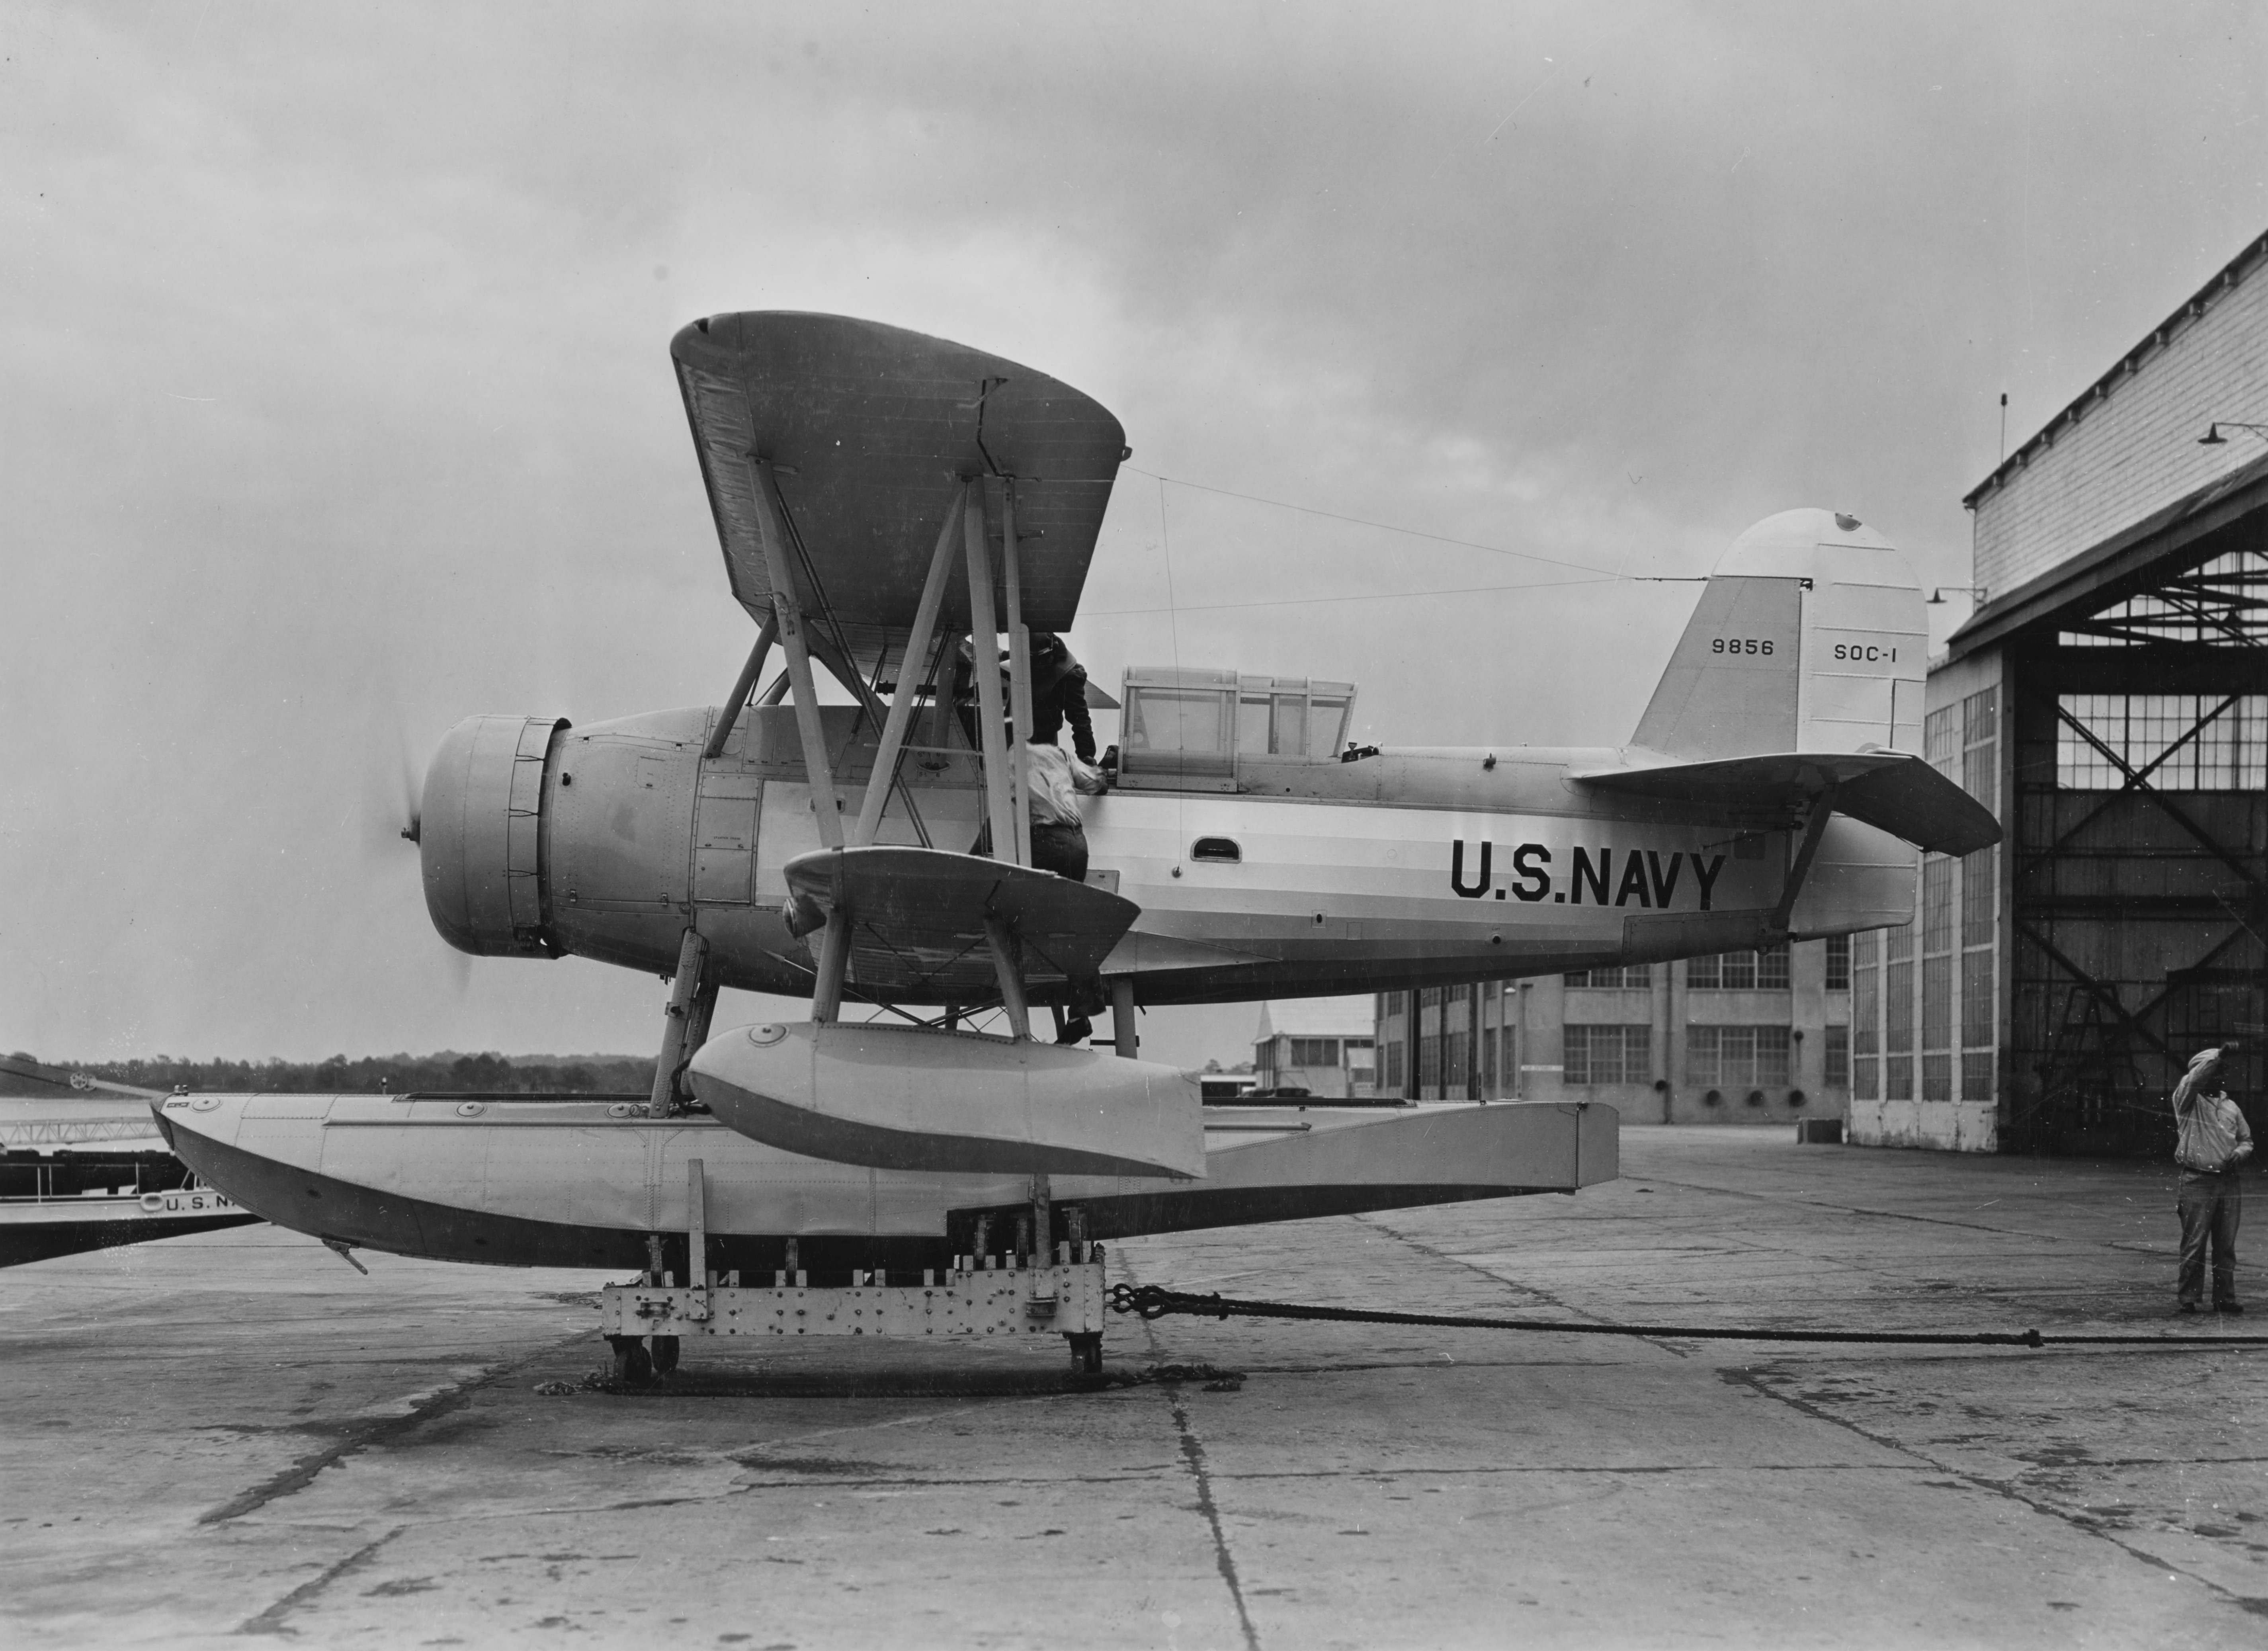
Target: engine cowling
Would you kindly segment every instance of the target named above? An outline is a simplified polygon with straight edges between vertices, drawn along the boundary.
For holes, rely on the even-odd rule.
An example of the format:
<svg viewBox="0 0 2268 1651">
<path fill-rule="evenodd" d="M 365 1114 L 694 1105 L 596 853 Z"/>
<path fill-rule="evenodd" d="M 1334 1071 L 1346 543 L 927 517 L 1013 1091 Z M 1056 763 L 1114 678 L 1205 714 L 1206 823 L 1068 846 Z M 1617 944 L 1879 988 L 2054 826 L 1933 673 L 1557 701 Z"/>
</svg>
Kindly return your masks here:
<svg viewBox="0 0 2268 1651">
<path fill-rule="evenodd" d="M 448 732 L 429 766 L 423 788 L 419 838 L 425 897 L 431 918 L 443 938 L 462 952 L 488 956 L 555 956 L 560 953 L 546 929 L 542 857 L 545 772 L 556 737 L 571 726 L 565 719 L 490 715 L 469 718 Z"/>
</svg>

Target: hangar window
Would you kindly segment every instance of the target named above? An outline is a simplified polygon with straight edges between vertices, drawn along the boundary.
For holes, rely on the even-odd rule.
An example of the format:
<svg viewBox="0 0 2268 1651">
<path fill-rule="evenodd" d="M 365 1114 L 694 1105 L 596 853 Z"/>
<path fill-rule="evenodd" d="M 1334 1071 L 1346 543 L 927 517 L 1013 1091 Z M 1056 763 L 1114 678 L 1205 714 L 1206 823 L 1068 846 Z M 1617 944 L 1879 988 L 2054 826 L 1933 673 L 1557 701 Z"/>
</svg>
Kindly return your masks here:
<svg viewBox="0 0 2268 1651">
<path fill-rule="evenodd" d="M 2103 609 L 2058 635 L 2058 645 L 2066 647 L 2122 647 L 2170 641 L 2217 648 L 2260 645 L 2264 621 L 2257 605 L 2257 587 L 2268 569 L 2268 556 L 2252 549 L 2221 555 L 2185 573 L 2169 579 L 2159 591 L 2142 593 Z"/>
<path fill-rule="evenodd" d="M 1988 808 L 1997 808 L 1999 716 L 1997 687 L 1989 687 L 1966 697 L 1962 703 L 1962 755 L 1960 782 L 1970 793 Z"/>
<path fill-rule="evenodd" d="M 1788 945 L 1785 944 L 1756 951 L 1734 952 L 1692 958 L 1687 962 L 1687 984 L 1690 988 L 1733 990 L 1785 989 L 1790 985 Z"/>
<path fill-rule="evenodd" d="M 1837 1088 L 1847 1087 L 1851 1080 L 1850 1028 L 1846 1026 L 1827 1026 L 1823 1029 L 1822 1081 L 1826 1087 Z"/>
<path fill-rule="evenodd" d="M 1644 1082 L 1652 1078 L 1650 1025 L 1601 1026 L 1568 1025 L 1563 1032 L 1563 1081 L 1570 1086 Z"/>
<path fill-rule="evenodd" d="M 1878 935 L 1872 931 L 1853 937 L 1852 1021 L 1853 1069 L 1852 1084 L 1854 1099 L 1881 1099 L 1881 973 L 1878 960 Z"/>
<path fill-rule="evenodd" d="M 1689 1026 L 1687 1029 L 1688 1083 L 1695 1087 L 1729 1088 L 1785 1087 L 1789 1080 L 1790 1028 L 1785 1026 Z"/>
<path fill-rule="evenodd" d="M 2126 770 L 2131 770 L 2161 791 L 2256 791 L 2268 784 L 2268 695 L 2064 695 L 2058 697 L 2058 785 L 2067 791 L 2119 791 L 2127 785 Z"/>
<path fill-rule="evenodd" d="M 1650 985 L 1650 965 L 1640 964 L 1574 971 L 1565 973 L 1564 984 L 1573 987 L 1608 988 L 1642 988 Z"/>
</svg>

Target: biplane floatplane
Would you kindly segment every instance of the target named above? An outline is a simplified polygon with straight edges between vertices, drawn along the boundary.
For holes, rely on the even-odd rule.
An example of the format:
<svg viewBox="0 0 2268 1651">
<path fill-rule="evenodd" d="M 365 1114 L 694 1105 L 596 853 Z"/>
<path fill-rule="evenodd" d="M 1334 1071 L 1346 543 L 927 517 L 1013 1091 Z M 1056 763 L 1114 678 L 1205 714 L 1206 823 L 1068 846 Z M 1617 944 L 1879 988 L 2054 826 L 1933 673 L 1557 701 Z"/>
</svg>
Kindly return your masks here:
<svg viewBox="0 0 2268 1651">
<path fill-rule="evenodd" d="M 691 1325 L 682 1290 L 770 1276 L 777 1286 L 981 1279 L 1002 1259 L 1076 1262 L 1111 1236 L 1578 1188 L 1615 1175 L 1616 1117 L 1606 1107 L 1511 1102 L 1346 1111 L 1202 1109 L 1195 1082 L 1136 1053 L 1140 1007 L 1379 990 L 1662 960 L 1901 924 L 1911 918 L 1917 848 L 1961 854 L 1998 839 L 1991 815 L 1918 755 L 1926 641 L 1919 593 L 1897 551 L 1850 516 L 1794 510 L 1749 529 L 1719 562 L 1629 745 L 1608 749 L 1347 747 L 1353 685 L 1182 668 L 1128 670 L 1110 788 L 1082 800 L 1092 868 L 1083 883 L 1031 866 L 1020 759 L 1030 726 L 1030 634 L 1070 631 L 1125 442 L 1100 404 L 1042 372 L 941 340 L 844 317 L 767 313 L 713 316 L 681 330 L 671 347 L 733 593 L 761 629 L 725 703 L 575 727 L 559 717 L 477 716 L 448 734 L 425 778 L 419 841 L 430 915 L 450 944 L 480 956 L 593 956 L 672 980 L 653 1094 L 641 1100 L 202 1095 L 166 1100 L 158 1116 L 181 1156 L 250 1209 L 333 1243 L 475 1262 L 639 1267 L 655 1287 L 618 1330 Z M 809 998 L 807 1020 L 711 1031 L 720 986 Z M 1035 1038 L 1035 1012 L 1108 1002 L 1115 1053 Z M 950 686 L 961 660 L 982 661 L 965 711 Z M 772 1331 L 799 1314 L 764 1292 Z M 821 703 L 822 669 L 851 703 Z"/>
</svg>

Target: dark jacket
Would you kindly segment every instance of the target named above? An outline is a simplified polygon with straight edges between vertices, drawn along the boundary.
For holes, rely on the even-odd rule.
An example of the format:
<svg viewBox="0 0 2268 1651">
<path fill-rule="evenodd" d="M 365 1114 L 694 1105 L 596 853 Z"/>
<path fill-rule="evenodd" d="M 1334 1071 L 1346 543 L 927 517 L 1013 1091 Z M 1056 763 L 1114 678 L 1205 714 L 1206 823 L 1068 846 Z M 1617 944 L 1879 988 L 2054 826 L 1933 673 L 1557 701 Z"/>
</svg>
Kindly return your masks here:
<svg viewBox="0 0 2268 1651">
<path fill-rule="evenodd" d="M 1035 636 L 1033 666 L 1033 739 L 1039 743 L 1057 743 L 1066 722 L 1071 730 L 1073 748 L 1081 761 L 1091 765 L 1096 761 L 1096 746 L 1086 696 L 1087 676 L 1083 666 L 1073 657 L 1058 636 Z"/>
</svg>

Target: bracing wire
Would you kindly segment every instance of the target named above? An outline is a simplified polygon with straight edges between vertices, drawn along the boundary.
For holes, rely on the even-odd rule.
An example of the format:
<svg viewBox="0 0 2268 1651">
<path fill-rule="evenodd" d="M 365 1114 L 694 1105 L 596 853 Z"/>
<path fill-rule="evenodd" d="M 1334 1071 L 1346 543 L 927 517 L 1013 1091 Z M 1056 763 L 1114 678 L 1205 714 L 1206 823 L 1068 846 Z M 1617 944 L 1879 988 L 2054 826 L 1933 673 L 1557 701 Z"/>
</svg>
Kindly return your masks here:
<svg viewBox="0 0 2268 1651">
<path fill-rule="evenodd" d="M 1595 565 L 1451 536 L 1224 488 L 1163 475 L 1130 464 L 1121 467 L 1151 477 L 1160 483 L 1161 516 L 1166 483 L 1197 490 L 1453 546 L 1547 564 L 1617 580 L 1635 582 L 1705 582 L 1704 576 L 1640 576 Z M 1488 589 L 1531 588 L 1528 586 L 1496 586 Z M 1459 592 L 1422 593 L 1465 593 Z"/>
</svg>

